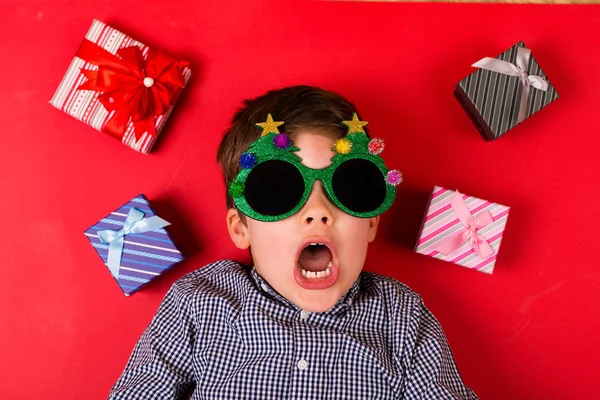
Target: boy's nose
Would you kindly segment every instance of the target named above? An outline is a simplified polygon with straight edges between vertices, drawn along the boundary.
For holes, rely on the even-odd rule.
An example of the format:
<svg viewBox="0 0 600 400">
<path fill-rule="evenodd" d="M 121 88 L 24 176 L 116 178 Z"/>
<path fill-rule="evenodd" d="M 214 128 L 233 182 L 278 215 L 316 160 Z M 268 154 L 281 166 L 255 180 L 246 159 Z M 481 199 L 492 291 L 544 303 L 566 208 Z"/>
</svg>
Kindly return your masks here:
<svg viewBox="0 0 600 400">
<path fill-rule="evenodd" d="M 333 222 L 333 212 L 332 208 L 335 207 L 328 199 L 321 181 L 315 181 L 313 187 L 305 205 L 301 210 L 301 216 L 304 223 L 311 224 L 315 224 L 331 225 Z"/>
</svg>

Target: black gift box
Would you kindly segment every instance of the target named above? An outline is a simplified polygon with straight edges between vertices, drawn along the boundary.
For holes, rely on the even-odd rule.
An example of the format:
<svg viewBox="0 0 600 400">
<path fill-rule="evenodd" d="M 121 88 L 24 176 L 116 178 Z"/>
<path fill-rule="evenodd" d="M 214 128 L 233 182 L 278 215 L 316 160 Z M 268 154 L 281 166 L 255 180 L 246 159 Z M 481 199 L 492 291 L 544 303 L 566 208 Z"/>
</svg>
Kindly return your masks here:
<svg viewBox="0 0 600 400">
<path fill-rule="evenodd" d="M 485 140 L 495 140 L 519 124 L 519 113 L 523 94 L 524 84 L 520 76 L 514 76 L 479 68 L 457 84 L 454 93 L 458 100 L 478 129 Z M 530 86 L 526 111 L 524 120 L 528 118 L 558 98 L 558 94 L 531 54 L 525 72 L 529 75 L 543 77 L 548 84 L 547 92 Z M 517 65 L 518 47 L 527 48 L 522 41 L 507 50 L 496 58 Z"/>
</svg>

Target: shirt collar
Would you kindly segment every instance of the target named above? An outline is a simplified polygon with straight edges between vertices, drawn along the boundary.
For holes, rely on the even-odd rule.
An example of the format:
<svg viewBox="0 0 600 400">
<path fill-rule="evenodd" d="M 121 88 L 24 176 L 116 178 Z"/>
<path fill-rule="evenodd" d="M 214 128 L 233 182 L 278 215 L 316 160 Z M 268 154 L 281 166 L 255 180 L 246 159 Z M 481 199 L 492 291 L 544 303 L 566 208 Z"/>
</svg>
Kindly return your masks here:
<svg viewBox="0 0 600 400">
<path fill-rule="evenodd" d="M 254 266 L 250 266 L 250 274 L 257 288 L 261 294 L 282 304 L 288 307 L 299 310 L 297 306 L 277 292 L 266 280 L 259 275 Z M 337 315 L 344 315 L 354 304 L 360 292 L 361 284 L 361 274 L 350 288 L 331 309 L 324 313 L 326 314 Z"/>
</svg>

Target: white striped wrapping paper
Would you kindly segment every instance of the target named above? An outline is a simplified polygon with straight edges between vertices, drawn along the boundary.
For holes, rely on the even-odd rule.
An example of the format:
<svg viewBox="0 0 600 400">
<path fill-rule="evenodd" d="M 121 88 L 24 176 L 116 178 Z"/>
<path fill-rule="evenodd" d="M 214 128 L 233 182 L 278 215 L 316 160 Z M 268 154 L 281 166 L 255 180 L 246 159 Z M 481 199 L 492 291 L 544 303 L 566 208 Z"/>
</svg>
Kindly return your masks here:
<svg viewBox="0 0 600 400">
<path fill-rule="evenodd" d="M 446 256 L 435 250 L 443 240 L 453 233 L 464 227 L 450 205 L 451 198 L 455 191 L 435 186 L 426 212 L 415 250 L 418 253 L 453 263 L 472 269 L 491 274 L 495 266 L 510 208 L 499 204 L 493 203 L 471 196 L 463 195 L 464 200 L 474 217 L 486 210 L 490 212 L 493 218 L 493 223 L 478 230 L 478 234 L 487 240 L 495 253 L 487 259 L 483 259 L 475 253 L 469 240 L 456 250 Z"/>
<path fill-rule="evenodd" d="M 80 69 L 97 70 L 97 66 L 85 62 L 75 56 L 62 81 L 50 102 L 55 107 L 98 130 L 101 131 L 104 126 L 111 116 L 98 100 L 100 92 L 75 89 L 87 80 Z M 117 30 L 95 19 L 85 38 L 115 55 L 118 49 L 134 45 L 139 46 L 142 50 L 144 57 L 147 57 L 148 47 Z M 137 141 L 134 132 L 133 125 L 130 121 L 121 142 L 139 152 L 146 154 L 151 151 L 156 139 L 146 132 Z M 171 113 L 178 96 L 177 96 L 165 114 L 155 118 L 155 124 L 157 137 L 162 130 L 166 121 Z M 191 70 L 187 67 L 182 70 L 186 86 L 191 76 Z"/>
</svg>

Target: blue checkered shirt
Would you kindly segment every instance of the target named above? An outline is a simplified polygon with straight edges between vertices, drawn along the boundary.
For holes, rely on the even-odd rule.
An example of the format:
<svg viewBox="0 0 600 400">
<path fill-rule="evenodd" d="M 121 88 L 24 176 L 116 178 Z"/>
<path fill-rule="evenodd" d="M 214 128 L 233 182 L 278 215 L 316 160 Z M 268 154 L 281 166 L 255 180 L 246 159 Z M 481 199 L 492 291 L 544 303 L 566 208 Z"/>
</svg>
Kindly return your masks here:
<svg viewBox="0 0 600 400">
<path fill-rule="evenodd" d="M 246 267 L 234 261 L 226 260 L 216 262 L 179 279 L 167 293 L 154 318 L 137 343 L 123 373 L 109 393 L 109 400 L 227 399 L 477 399 L 476 395 L 463 383 L 444 334 L 439 324 L 416 293 L 396 280 L 373 273 L 363 272 L 351 288 L 330 311 L 314 314 L 302 310 L 280 295 L 250 267 Z"/>
</svg>

